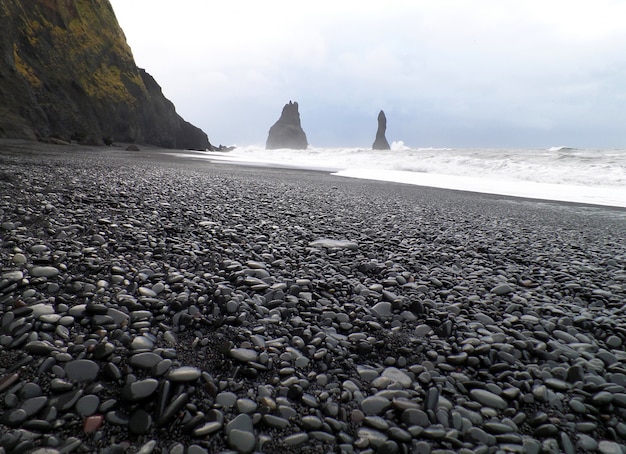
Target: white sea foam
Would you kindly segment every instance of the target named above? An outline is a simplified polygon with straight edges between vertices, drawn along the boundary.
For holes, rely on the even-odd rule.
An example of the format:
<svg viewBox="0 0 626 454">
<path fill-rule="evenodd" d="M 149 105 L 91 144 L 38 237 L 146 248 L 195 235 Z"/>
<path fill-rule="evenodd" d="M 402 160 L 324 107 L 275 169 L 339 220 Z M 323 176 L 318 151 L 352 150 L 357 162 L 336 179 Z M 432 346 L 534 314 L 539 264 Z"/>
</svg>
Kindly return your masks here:
<svg viewBox="0 0 626 454">
<path fill-rule="evenodd" d="M 554 147 L 547 149 L 463 149 L 441 148 L 410 148 L 400 141 L 392 143 L 391 150 L 383 151 L 354 148 L 324 148 L 310 147 L 306 150 L 266 150 L 262 147 L 240 147 L 225 153 L 208 152 L 202 155 L 205 159 L 269 166 L 299 168 L 328 171 L 340 176 L 398 182 L 410 184 L 533 198 L 626 207 L 626 150 L 577 149 L 566 147 Z"/>
</svg>

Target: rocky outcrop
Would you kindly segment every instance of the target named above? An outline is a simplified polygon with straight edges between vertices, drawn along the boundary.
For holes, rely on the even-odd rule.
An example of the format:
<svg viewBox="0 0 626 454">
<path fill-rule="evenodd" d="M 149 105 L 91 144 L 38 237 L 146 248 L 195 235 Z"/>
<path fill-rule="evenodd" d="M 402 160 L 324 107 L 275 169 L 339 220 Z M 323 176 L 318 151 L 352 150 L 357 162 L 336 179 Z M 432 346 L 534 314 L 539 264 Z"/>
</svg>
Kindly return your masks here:
<svg viewBox="0 0 626 454">
<path fill-rule="evenodd" d="M 308 146 L 306 135 L 302 128 L 298 108 L 298 102 L 290 102 L 284 106 L 282 113 L 278 121 L 270 128 L 268 138 L 266 144 L 266 149 L 277 149 L 281 148 L 296 149 L 306 149 Z"/>
<path fill-rule="evenodd" d="M 212 149 L 211 144 L 203 131 L 185 121 L 176 113 L 174 105 L 164 97 L 160 87 L 148 73 L 136 66 L 133 56 L 108 0 L 0 0 L 0 133 L 0 137 L 36 139 L 54 138 L 67 141 L 72 140 L 87 144 L 101 144 L 115 142 L 136 142 L 171 148 Z"/>
<path fill-rule="evenodd" d="M 390 146 L 387 140 L 385 135 L 386 131 L 386 125 L 387 121 L 385 116 L 384 111 L 381 110 L 378 116 L 378 127 L 375 140 L 372 147 L 375 150 L 389 150 Z"/>
</svg>

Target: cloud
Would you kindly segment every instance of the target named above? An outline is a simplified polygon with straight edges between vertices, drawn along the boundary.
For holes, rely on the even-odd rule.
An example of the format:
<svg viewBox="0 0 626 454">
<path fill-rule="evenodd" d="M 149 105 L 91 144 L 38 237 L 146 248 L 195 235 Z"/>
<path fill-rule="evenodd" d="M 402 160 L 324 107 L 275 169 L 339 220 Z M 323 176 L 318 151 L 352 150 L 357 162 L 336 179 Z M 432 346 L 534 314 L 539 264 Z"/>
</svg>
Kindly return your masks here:
<svg viewBox="0 0 626 454">
<path fill-rule="evenodd" d="M 115 0 L 111 1 L 139 64 L 153 74 L 183 116 L 206 130 L 211 138 L 227 143 L 263 143 L 283 104 L 290 99 L 299 101 L 303 124 L 311 143 L 369 145 L 376 114 L 382 107 L 388 114 L 390 134 L 410 145 L 444 145 L 447 140 L 474 146 L 500 139 L 503 146 L 521 146 L 543 140 L 566 144 L 569 133 L 587 141 L 626 140 L 626 134 L 618 131 L 617 115 L 626 96 L 626 31 L 621 23 L 626 14 L 626 2 L 606 0 L 589 1 L 485 0 L 474 2 L 455 0 L 422 0 L 378 2 L 344 0 L 301 3 L 281 0 L 262 2 L 239 0 L 217 4 L 185 0 L 173 3 L 163 0 Z"/>
</svg>

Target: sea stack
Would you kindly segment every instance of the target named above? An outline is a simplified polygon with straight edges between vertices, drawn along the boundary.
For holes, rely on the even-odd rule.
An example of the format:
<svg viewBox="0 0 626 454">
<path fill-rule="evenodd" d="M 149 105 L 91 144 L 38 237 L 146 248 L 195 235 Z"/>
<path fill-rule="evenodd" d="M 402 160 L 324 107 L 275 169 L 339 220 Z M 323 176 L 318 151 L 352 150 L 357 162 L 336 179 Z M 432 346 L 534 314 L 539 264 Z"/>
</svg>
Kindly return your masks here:
<svg viewBox="0 0 626 454">
<path fill-rule="evenodd" d="M 0 0 L 0 124 L 0 138 L 36 139 L 61 143 L 77 142 L 92 145 L 102 145 L 114 142 L 130 142 L 145 143 L 167 148 L 191 148 L 203 150 L 213 148 L 205 133 L 179 116 L 174 106 L 163 94 L 160 86 L 145 70 L 138 68 L 109 1 L 69 0 Z"/>
<path fill-rule="evenodd" d="M 266 144 L 266 149 L 277 149 L 281 148 L 296 149 L 306 149 L 308 144 L 305 132 L 302 128 L 298 108 L 298 103 L 290 101 L 284 106 L 279 120 L 270 128 L 268 138 Z"/>
<path fill-rule="evenodd" d="M 384 111 L 381 110 L 378 116 L 378 127 L 375 140 L 372 147 L 375 150 L 389 150 L 390 146 L 385 136 L 386 128 L 386 117 Z"/>
</svg>

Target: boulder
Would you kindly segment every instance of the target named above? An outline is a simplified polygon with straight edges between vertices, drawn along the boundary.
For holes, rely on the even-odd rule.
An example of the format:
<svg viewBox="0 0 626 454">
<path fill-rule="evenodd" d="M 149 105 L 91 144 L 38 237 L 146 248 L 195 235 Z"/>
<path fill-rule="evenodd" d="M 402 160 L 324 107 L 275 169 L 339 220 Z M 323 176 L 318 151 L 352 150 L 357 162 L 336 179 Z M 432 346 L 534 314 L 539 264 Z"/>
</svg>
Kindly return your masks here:
<svg viewBox="0 0 626 454">
<path fill-rule="evenodd" d="M 296 149 L 306 149 L 308 146 L 306 135 L 302 128 L 298 108 L 298 103 L 290 101 L 284 106 L 279 120 L 270 128 L 268 138 L 266 144 L 266 149 L 277 149 L 281 148 Z"/>
<path fill-rule="evenodd" d="M 203 131 L 187 122 L 178 115 L 173 104 L 164 96 L 159 85 L 145 70 L 138 68 L 109 1 L 65 0 L 1 0 L 0 5 L 0 126 L 0 138 L 73 140 L 85 144 L 102 145 L 114 142 L 129 142 L 146 143 L 167 148 L 212 149 L 211 144 Z"/>
<path fill-rule="evenodd" d="M 375 150 L 389 150 L 390 146 L 385 136 L 386 128 L 386 122 L 387 124 L 386 117 L 383 110 L 381 110 L 378 116 L 378 127 L 375 140 L 372 147 Z"/>
</svg>

